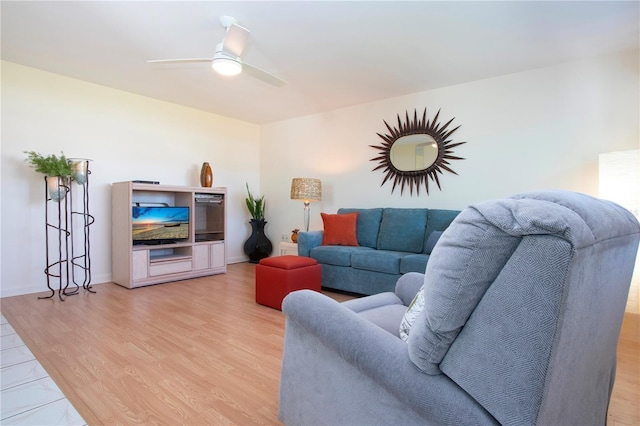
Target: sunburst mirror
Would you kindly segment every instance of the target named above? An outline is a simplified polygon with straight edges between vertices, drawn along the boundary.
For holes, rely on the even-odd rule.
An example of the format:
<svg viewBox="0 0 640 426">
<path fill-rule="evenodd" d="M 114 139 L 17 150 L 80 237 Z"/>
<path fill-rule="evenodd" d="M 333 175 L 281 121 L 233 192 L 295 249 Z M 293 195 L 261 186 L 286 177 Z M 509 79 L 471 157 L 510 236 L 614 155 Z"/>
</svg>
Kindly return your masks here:
<svg viewBox="0 0 640 426">
<path fill-rule="evenodd" d="M 384 141 L 382 145 L 369 145 L 379 151 L 378 155 L 369 161 L 378 161 L 379 165 L 371 171 L 382 170 L 385 175 L 381 187 L 388 181 L 392 182 L 392 193 L 398 185 L 402 195 L 406 185 L 413 196 L 414 187 L 418 196 L 423 184 L 428 195 L 429 191 L 429 180 L 434 181 L 440 190 L 440 181 L 438 175 L 446 171 L 458 175 L 450 166 L 450 160 L 463 160 L 463 158 L 452 155 L 454 148 L 467 142 L 459 142 L 453 143 L 449 138 L 460 126 L 448 130 L 455 117 L 443 125 L 438 122 L 439 110 L 432 120 L 427 120 L 427 112 L 426 107 L 421 119 L 419 119 L 415 109 L 412 121 L 407 110 L 404 124 L 398 113 L 397 120 L 397 127 L 393 128 L 385 121 L 389 134 L 376 133 Z"/>
</svg>

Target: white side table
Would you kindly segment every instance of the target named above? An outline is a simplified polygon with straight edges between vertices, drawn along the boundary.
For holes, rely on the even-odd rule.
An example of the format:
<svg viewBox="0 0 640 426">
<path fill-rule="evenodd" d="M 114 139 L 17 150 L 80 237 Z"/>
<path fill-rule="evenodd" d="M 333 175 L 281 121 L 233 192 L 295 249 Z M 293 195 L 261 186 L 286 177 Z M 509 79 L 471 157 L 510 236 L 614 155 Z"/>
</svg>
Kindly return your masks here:
<svg viewBox="0 0 640 426">
<path fill-rule="evenodd" d="M 298 247 L 297 243 L 287 242 L 280 242 L 279 246 L 280 254 L 281 256 L 286 255 L 292 255 L 297 256 L 298 254 Z"/>
</svg>

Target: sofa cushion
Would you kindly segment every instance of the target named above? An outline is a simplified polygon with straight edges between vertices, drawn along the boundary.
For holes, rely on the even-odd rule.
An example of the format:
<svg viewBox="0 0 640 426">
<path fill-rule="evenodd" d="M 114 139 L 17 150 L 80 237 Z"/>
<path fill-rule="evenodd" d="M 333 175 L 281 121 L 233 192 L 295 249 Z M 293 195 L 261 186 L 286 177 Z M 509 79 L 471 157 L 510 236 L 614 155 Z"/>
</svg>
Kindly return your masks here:
<svg viewBox="0 0 640 426">
<path fill-rule="evenodd" d="M 333 245 L 354 246 L 358 246 L 358 243 L 356 233 L 356 224 L 358 215 L 358 211 L 353 213 L 339 214 L 333 214 L 321 213 L 324 226 L 324 231 L 322 245 Z"/>
<path fill-rule="evenodd" d="M 342 208 L 338 210 L 338 214 L 358 212 L 357 225 L 357 236 L 358 244 L 361 246 L 376 248 L 381 219 L 382 219 L 382 208 L 361 209 L 349 208 Z"/>
<path fill-rule="evenodd" d="M 415 365 L 428 374 L 440 374 L 439 364 L 480 300 L 499 274 L 525 235 L 552 235 L 568 240 L 577 248 L 582 243 L 593 241 L 594 237 L 591 229 L 582 225 L 583 219 L 572 210 L 546 200 L 522 199 L 503 199 L 476 204 L 461 213 L 442 236 L 431 255 L 426 271 L 424 289 L 425 307 L 413 326 L 408 341 L 410 358 Z"/>
<path fill-rule="evenodd" d="M 408 340 L 410 358 L 415 365 L 428 374 L 440 374 L 439 364 L 475 307 L 520 242 L 520 238 L 503 231 L 484 218 L 484 208 L 492 210 L 490 206 L 478 205 L 467 209 L 460 214 L 443 234 L 431 255 L 426 268 L 424 288 L 425 308 L 414 324 Z"/>
<path fill-rule="evenodd" d="M 400 262 L 400 273 L 403 274 L 410 272 L 417 272 L 424 273 L 429 259 L 429 254 L 410 254 L 403 257 Z"/>
<path fill-rule="evenodd" d="M 432 251 L 443 232 L 444 231 L 433 231 L 428 237 L 425 244 L 424 253 L 429 254 L 431 254 Z"/>
<path fill-rule="evenodd" d="M 377 249 L 382 250 L 402 251 L 416 253 L 422 253 L 424 245 L 424 238 L 427 221 L 427 209 L 407 209 L 385 208 L 383 212 L 378 239 Z"/>
<path fill-rule="evenodd" d="M 399 331 L 398 324 L 406 310 L 405 306 L 403 305 L 394 304 L 381 307 L 377 309 L 360 312 L 359 315 L 364 318 L 373 323 L 397 337 L 399 336 Z"/>
<path fill-rule="evenodd" d="M 351 257 L 351 265 L 353 268 L 390 274 L 400 274 L 400 263 L 402 258 L 408 254 L 405 252 L 376 250 L 371 249 L 371 251 L 357 253 L 353 253 Z"/>
<path fill-rule="evenodd" d="M 375 294 L 369 297 L 361 297 L 348 300 L 340 303 L 342 305 L 357 313 L 370 310 L 374 310 L 387 305 L 399 305 L 406 310 L 406 306 L 400 298 L 394 292 L 384 292 Z"/>
<path fill-rule="evenodd" d="M 424 248 L 423 253 L 431 253 L 429 246 L 429 238 L 434 231 L 444 231 L 461 211 L 455 210 L 433 209 L 429 209 L 426 229 L 425 233 Z"/>
<path fill-rule="evenodd" d="M 351 266 L 351 258 L 353 253 L 359 253 L 364 252 L 371 253 L 375 253 L 375 250 L 367 247 L 351 246 L 318 246 L 310 250 L 310 256 L 318 261 L 318 263 L 339 266 Z"/>
</svg>

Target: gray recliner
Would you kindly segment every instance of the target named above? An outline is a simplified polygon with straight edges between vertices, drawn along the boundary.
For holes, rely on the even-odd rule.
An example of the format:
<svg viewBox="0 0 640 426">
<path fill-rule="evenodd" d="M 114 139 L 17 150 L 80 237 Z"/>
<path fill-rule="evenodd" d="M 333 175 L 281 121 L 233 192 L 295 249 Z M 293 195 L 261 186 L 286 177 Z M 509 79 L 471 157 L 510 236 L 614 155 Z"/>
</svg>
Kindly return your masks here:
<svg viewBox="0 0 640 426">
<path fill-rule="evenodd" d="M 582 194 L 563 191 L 541 191 L 479 203 L 464 210 L 443 234 L 432 253 L 425 274 L 408 273 L 397 282 L 395 293 L 384 293 L 339 303 L 319 293 L 304 290 L 292 293 L 284 299 L 282 311 L 287 315 L 279 400 L 279 419 L 287 425 L 398 425 L 409 424 L 604 425 L 615 374 L 617 344 L 640 237 L 640 225 L 631 213 L 617 205 Z M 423 285 L 424 306 L 410 326 L 407 342 L 399 338 L 399 327 L 408 306 Z"/>
</svg>

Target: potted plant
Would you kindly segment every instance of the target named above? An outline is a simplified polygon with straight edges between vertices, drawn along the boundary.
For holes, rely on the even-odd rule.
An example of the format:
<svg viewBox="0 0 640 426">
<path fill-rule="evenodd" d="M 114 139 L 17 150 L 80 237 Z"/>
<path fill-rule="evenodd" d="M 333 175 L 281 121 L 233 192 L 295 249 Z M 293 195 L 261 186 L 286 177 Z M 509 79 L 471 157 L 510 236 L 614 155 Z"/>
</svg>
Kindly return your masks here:
<svg viewBox="0 0 640 426">
<path fill-rule="evenodd" d="M 264 218 L 265 201 L 263 196 L 257 198 L 252 195 L 247 182 L 246 186 L 248 195 L 245 199 L 247 207 L 252 218 L 250 222 L 252 229 L 252 234 L 247 240 L 244 245 L 244 251 L 249 257 L 251 263 L 258 263 L 260 259 L 268 257 L 272 250 L 272 244 L 264 232 L 264 226 L 267 223 Z"/>
<path fill-rule="evenodd" d="M 34 151 L 23 151 L 28 156 L 25 160 L 34 168 L 36 172 L 42 173 L 46 176 L 47 188 L 50 196 L 53 201 L 60 201 L 66 196 L 68 179 L 73 173 L 72 167 L 63 152 L 58 156 L 54 154 L 44 156 Z"/>
<path fill-rule="evenodd" d="M 251 215 L 254 220 L 264 220 L 264 210 L 265 206 L 264 195 L 259 198 L 255 198 L 250 191 L 248 184 L 246 184 L 248 196 L 245 200 L 247 207 Z"/>
</svg>

